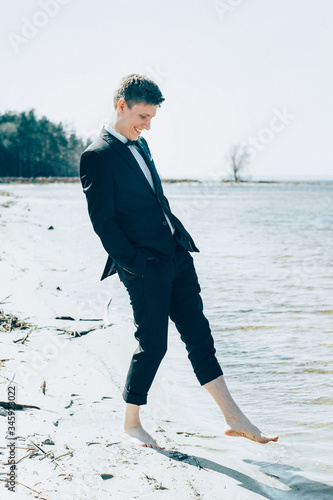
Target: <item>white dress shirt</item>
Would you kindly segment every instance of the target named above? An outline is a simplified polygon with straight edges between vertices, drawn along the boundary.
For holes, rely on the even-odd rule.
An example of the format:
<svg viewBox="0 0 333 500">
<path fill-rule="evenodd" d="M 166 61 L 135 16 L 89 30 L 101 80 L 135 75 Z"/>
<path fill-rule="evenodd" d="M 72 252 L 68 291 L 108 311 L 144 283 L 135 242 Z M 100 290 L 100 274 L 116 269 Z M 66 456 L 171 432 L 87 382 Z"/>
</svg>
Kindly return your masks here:
<svg viewBox="0 0 333 500">
<path fill-rule="evenodd" d="M 133 144 L 127 147 L 131 152 L 137 161 L 141 169 L 148 181 L 154 192 L 155 192 L 155 188 L 150 170 L 147 165 L 144 159 L 138 150 Z M 113 129 L 109 124 L 104 124 L 104 128 L 112 135 L 118 139 L 125 144 L 128 139 L 124 136 L 118 132 Z M 165 217 L 171 230 L 172 234 L 174 234 L 175 230 L 171 223 L 171 222 L 165 212 L 163 211 Z"/>
</svg>

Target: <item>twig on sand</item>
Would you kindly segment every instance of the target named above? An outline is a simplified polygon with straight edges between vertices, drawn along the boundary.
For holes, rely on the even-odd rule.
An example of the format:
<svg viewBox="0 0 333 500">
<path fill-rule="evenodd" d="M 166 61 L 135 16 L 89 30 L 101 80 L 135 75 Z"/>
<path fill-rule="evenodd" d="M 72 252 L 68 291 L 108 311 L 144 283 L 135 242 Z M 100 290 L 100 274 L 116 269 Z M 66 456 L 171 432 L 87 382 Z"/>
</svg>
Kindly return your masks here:
<svg viewBox="0 0 333 500">
<path fill-rule="evenodd" d="M 15 483 L 19 485 L 23 486 L 38 494 L 39 495 L 41 495 L 41 492 L 38 491 L 16 480 L 15 479 Z M 6 478 L 0 478 L 1 481 L 6 481 L 7 483 L 8 479 Z M 40 500 L 49 500 L 44 497 L 40 497 Z"/>
<path fill-rule="evenodd" d="M 41 408 L 36 406 L 14 403 L 15 409 L 16 410 L 35 409 L 36 409 L 40 410 Z M 10 408 L 11 410 L 13 407 L 13 403 L 4 402 L 0 401 L 0 407 L 2 407 L 6 409 Z"/>
<path fill-rule="evenodd" d="M 30 449 L 31 451 L 26 455 L 22 457 L 16 462 L 17 464 L 24 460 L 26 458 L 31 458 L 38 453 L 36 449 Z"/>
<path fill-rule="evenodd" d="M 0 374 L 0 379 L 2 379 L 10 383 L 12 383 L 13 382 L 15 377 L 9 378 Z M 18 386 L 23 387 L 24 387 L 23 385 L 18 382 L 16 382 Z M 0 384 L 4 383 L 5 382 L 0 382 Z"/>
<path fill-rule="evenodd" d="M 103 321 L 103 319 L 101 318 L 80 318 L 79 321 L 93 321 L 91 322 L 98 321 Z"/>
<path fill-rule="evenodd" d="M 48 453 L 46 452 L 38 445 L 31 440 L 29 441 L 37 448 L 45 454 L 43 455 L 47 455 Z M 57 459 L 53 459 L 52 462 L 53 462 L 58 466 L 65 472 L 66 472 L 64 468 L 55 460 Z"/>
<path fill-rule="evenodd" d="M 73 454 L 72 450 L 69 451 L 57 457 L 50 461 L 52 462 L 59 459 L 60 458 L 61 458 L 68 455 L 73 455 Z"/>
<path fill-rule="evenodd" d="M 25 344 L 24 343 L 28 338 L 32 331 L 32 329 L 25 335 L 26 336 L 20 339 L 12 341 L 15 343 L 21 344 Z"/>
<path fill-rule="evenodd" d="M 6 300 L 12 296 L 12 294 L 10 294 L 10 295 L 6 297 L 0 301 L 0 304 L 4 304 Z"/>
<path fill-rule="evenodd" d="M 87 330 L 81 331 L 80 332 L 78 331 L 73 332 L 74 336 L 74 337 L 79 336 L 85 335 L 95 330 L 100 328 L 100 326 L 96 326 L 96 327 L 91 328 Z"/>
<path fill-rule="evenodd" d="M 44 379 L 43 382 L 41 386 L 42 392 L 45 396 L 46 386 L 46 382 Z"/>
<path fill-rule="evenodd" d="M 57 328 L 56 330 L 67 334 L 74 338 L 83 336 L 97 329 L 101 328 L 100 326 L 96 326 L 87 330 L 81 331 L 76 331 L 78 330 L 73 331 L 60 328 Z"/>
<path fill-rule="evenodd" d="M 29 453 L 20 458 L 16 463 L 17 464 L 24 460 L 26 458 L 30 458 L 36 454 L 37 453 L 36 448 L 20 447 L 14 447 L 17 449 L 22 449 L 29 450 Z M 0 447 L 3 448 L 5 447 Z"/>
<path fill-rule="evenodd" d="M 76 319 L 70 316 L 58 316 L 54 318 L 56 319 L 59 320 L 76 321 L 74 320 Z M 91 322 L 99 321 L 103 321 L 103 319 L 101 318 L 81 318 L 77 321 L 93 321 Z"/>
<path fill-rule="evenodd" d="M 47 457 L 54 458 L 54 454 L 53 450 L 49 450 L 51 451 L 46 452 L 44 456 L 43 454 L 43 456 L 39 458 L 40 461 L 45 459 Z M 53 461 L 52 459 L 51 461 Z"/>
<path fill-rule="evenodd" d="M 47 454 L 41 447 L 31 440 L 30 441 L 31 443 L 43 453 L 46 455 Z"/>
<path fill-rule="evenodd" d="M 9 313 L 9 314 L 4 313 L 1 309 L 0 314 L 0 331 L 12 331 L 17 329 L 21 330 L 24 329 L 33 328 L 34 325 L 32 325 L 24 320 L 21 320 L 15 316 Z"/>
</svg>

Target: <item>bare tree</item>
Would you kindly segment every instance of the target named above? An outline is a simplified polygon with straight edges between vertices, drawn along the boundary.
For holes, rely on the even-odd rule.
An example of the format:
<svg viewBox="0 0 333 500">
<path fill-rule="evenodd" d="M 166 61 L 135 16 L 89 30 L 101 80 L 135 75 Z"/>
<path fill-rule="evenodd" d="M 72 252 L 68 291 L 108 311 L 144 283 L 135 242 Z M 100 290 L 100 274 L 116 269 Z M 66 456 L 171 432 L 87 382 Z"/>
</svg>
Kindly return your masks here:
<svg viewBox="0 0 333 500">
<path fill-rule="evenodd" d="M 240 174 L 245 168 L 248 164 L 250 159 L 250 154 L 247 147 L 240 144 L 236 144 L 230 148 L 229 157 L 229 164 L 233 177 L 234 181 L 242 181 Z"/>
</svg>

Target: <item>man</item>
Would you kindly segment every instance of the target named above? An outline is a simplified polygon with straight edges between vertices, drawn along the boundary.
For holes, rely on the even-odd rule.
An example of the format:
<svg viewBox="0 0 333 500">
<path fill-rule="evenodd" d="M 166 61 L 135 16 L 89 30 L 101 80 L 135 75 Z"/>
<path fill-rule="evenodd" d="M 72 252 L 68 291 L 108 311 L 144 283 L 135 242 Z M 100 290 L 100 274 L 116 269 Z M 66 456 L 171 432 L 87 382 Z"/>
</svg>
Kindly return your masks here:
<svg viewBox="0 0 333 500">
<path fill-rule="evenodd" d="M 133 74 L 124 78 L 114 96 L 114 113 L 111 122 L 105 125 L 98 139 L 82 153 L 80 174 L 83 190 L 87 199 L 89 214 L 94 228 L 108 254 L 107 262 L 101 280 L 117 272 L 127 290 L 133 309 L 138 346 L 132 357 L 123 394 L 126 406 L 122 437 L 133 444 L 159 449 L 159 444 L 142 427 L 139 415 L 140 406 L 146 404 L 148 392 L 160 363 L 167 349 L 168 319 L 174 321 L 188 352 L 188 356 L 200 384 L 206 388 L 220 406 L 226 421 L 225 435 L 242 436 L 261 443 L 276 441 L 278 437 L 266 436 L 250 423 L 233 400 L 226 386 L 221 368 L 216 358 L 214 344 L 208 322 L 204 315 L 198 280 L 190 253 L 199 251 L 193 240 L 178 218 L 173 214 L 166 198 L 146 141 L 141 135 L 142 130 L 149 130 L 151 122 L 164 99 L 158 86 L 147 77 Z"/>
</svg>

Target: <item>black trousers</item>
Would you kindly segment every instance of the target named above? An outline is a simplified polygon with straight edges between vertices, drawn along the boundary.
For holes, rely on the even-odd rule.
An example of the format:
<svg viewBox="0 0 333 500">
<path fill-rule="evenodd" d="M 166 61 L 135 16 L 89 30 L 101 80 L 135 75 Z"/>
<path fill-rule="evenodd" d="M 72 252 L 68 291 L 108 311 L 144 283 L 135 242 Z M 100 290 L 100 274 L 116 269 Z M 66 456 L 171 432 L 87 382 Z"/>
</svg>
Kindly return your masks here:
<svg viewBox="0 0 333 500">
<path fill-rule="evenodd" d="M 199 383 L 203 385 L 223 374 L 215 355 L 214 343 L 208 321 L 203 313 L 203 305 L 200 293 L 200 288 L 192 257 L 189 252 L 179 245 L 175 245 L 175 251 L 173 255 L 163 260 L 148 260 L 143 278 L 137 277 L 122 269 L 118 271 L 119 277 L 127 289 L 131 301 L 136 329 L 135 336 L 138 341 L 138 346 L 133 355 L 127 376 L 123 397 L 126 402 L 138 405 L 147 404 L 147 395 L 158 368 L 167 350 L 168 323 L 169 317 L 175 324 L 187 349 L 189 359 Z"/>
</svg>

